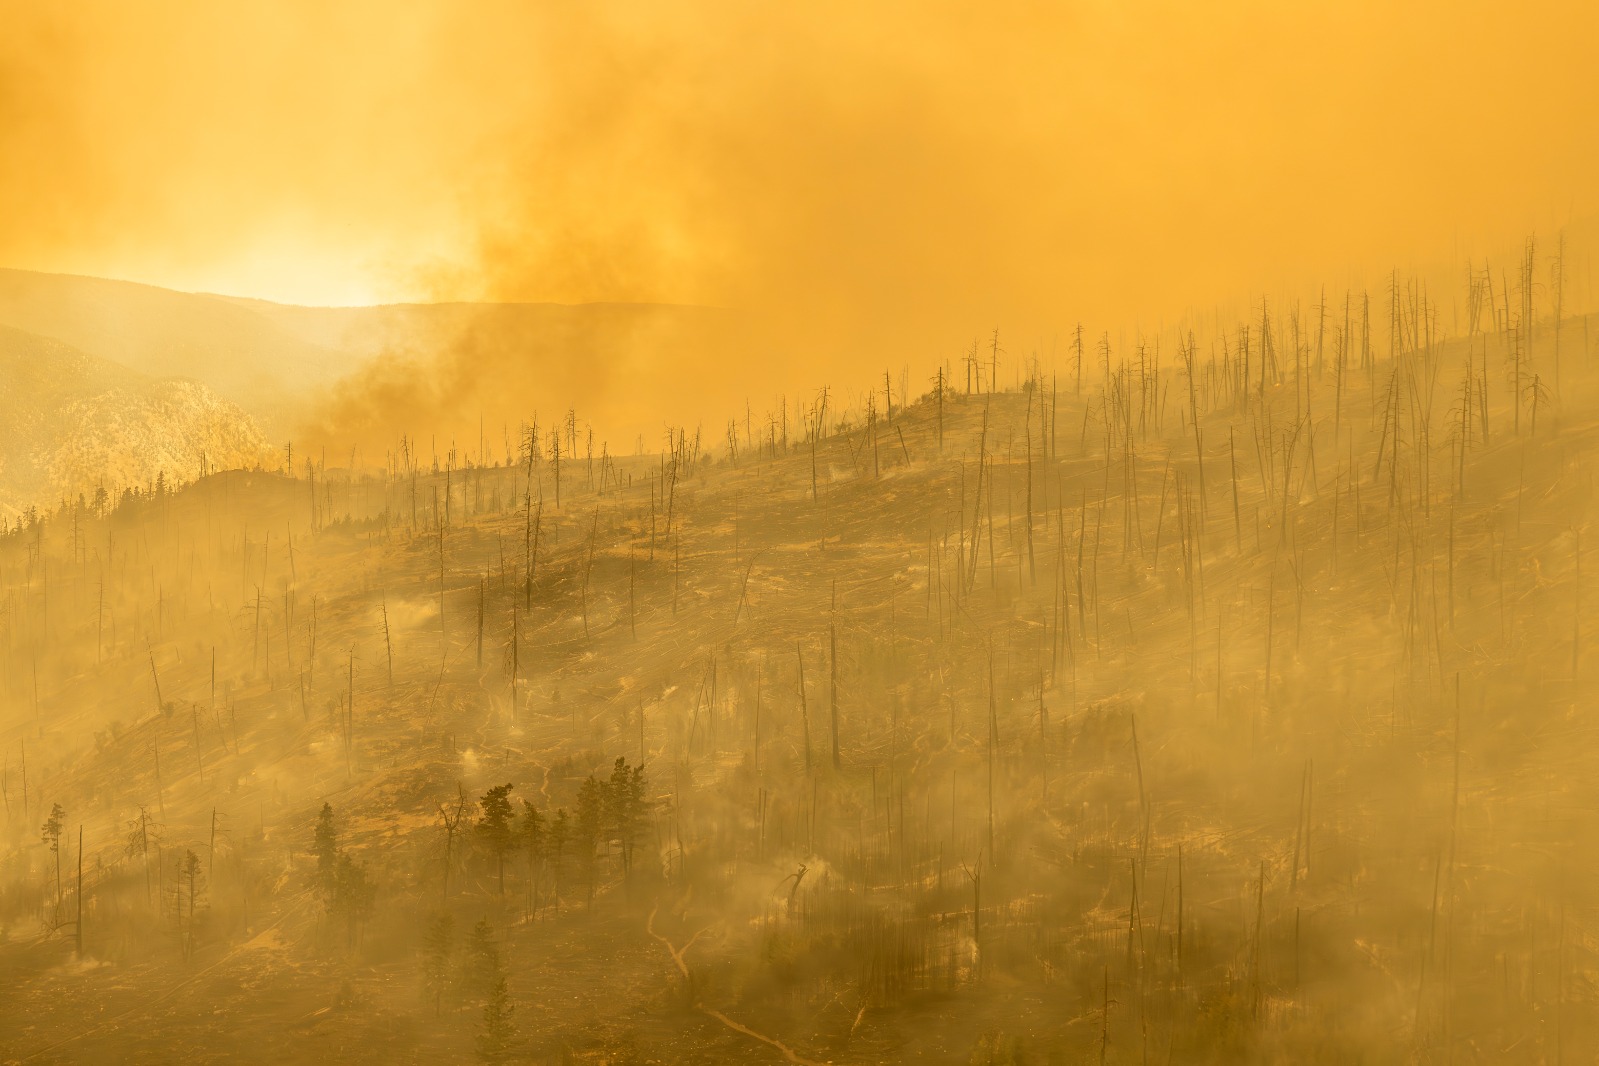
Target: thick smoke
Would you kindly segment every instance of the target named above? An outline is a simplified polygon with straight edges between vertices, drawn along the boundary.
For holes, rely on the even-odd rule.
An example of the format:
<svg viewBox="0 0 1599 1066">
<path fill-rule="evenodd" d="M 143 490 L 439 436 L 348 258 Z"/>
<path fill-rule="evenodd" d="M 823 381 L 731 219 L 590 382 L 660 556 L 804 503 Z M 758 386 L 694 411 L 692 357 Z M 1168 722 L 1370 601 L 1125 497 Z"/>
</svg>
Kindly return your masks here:
<svg viewBox="0 0 1599 1066">
<path fill-rule="evenodd" d="M 1593 211 L 1599 93 L 1582 56 L 1596 16 L 1582 5 L 1328 5 L 998 5 L 686 5 L 381 5 L 223 13 L 179 4 L 13 12 L 0 61 L 7 83 L 0 146 L 8 160 L 0 195 L 29 206 L 0 231 L 0 261 L 316 303 L 385 298 L 681 303 L 736 308 L 751 316 L 734 343 L 640 346 L 626 362 L 670 366 L 668 391 L 652 379 L 498 382 L 496 400 L 522 411 L 589 401 L 598 421 L 631 438 L 641 397 L 687 421 L 725 417 L 727 399 L 832 383 L 861 387 L 867 367 L 930 367 L 999 325 L 1015 354 L 1058 349 L 1077 321 L 1128 338 L 1254 292 L 1349 284 L 1444 251 L 1477 256 Z M 360 380 L 381 385 L 354 405 L 450 434 L 481 411 L 449 375 L 488 376 L 479 329 L 412 373 L 365 369 Z M 757 371 L 780 359 L 790 381 Z M 319 423 L 349 410 L 349 391 Z"/>
</svg>

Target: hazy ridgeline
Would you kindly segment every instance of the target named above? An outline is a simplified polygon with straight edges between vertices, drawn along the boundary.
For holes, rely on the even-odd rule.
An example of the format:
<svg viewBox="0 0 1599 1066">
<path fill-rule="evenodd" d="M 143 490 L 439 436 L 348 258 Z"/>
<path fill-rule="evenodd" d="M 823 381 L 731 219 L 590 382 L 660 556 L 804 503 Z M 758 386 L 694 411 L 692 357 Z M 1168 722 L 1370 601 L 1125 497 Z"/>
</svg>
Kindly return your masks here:
<svg viewBox="0 0 1599 1066">
<path fill-rule="evenodd" d="M 927 384 L 889 375 L 694 430 L 673 430 L 660 453 L 618 459 L 572 413 L 436 459 L 404 441 L 377 474 L 285 452 L 282 471 L 218 473 L 182 488 L 57 509 L 0 538 L 0 658 L 6 819 L 0 885 L 0 1056 L 9 1061 L 456 1061 L 468 1056 L 554 1062 L 1590 1061 L 1599 1050 L 1599 824 L 1586 531 L 1599 429 L 1594 322 L 1565 310 L 1545 253 L 1531 251 L 1519 277 L 1472 275 L 1453 336 L 1426 292 L 1407 282 L 1290 307 L 1267 301 L 1225 333 L 1123 348 L 1083 330 L 1049 367 L 1006 350 L 1000 333 Z"/>
</svg>

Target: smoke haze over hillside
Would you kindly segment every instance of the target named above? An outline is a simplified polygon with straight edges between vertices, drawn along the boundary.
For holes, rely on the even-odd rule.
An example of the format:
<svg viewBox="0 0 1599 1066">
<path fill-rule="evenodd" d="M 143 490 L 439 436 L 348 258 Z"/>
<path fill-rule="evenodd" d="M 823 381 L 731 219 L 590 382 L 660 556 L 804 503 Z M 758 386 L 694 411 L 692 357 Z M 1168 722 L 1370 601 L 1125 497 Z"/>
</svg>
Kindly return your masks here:
<svg viewBox="0 0 1599 1066">
<path fill-rule="evenodd" d="M 338 355 L 358 377 L 297 431 L 375 452 L 393 441 L 341 421 L 352 411 L 450 434 L 576 404 L 619 442 L 661 430 L 638 406 L 667 397 L 683 422 L 715 421 L 746 397 L 867 384 L 860 368 L 913 368 L 918 390 L 939 364 L 997 325 L 1016 354 L 1058 352 L 1077 321 L 1124 341 L 1221 309 L 1235 314 L 1261 295 L 1376 286 L 1390 268 L 1433 269 L 1455 286 L 1468 258 L 1511 253 L 1527 232 L 1550 233 L 1597 211 L 1599 96 L 1588 53 L 1598 18 L 1589 4 L 1037 4 L 811 4 L 774 9 L 716 0 L 699 4 L 298 4 L 227 11 L 194 4 L 10 6 L 0 68 L 10 86 L 0 127 L 0 198 L 30 206 L 0 227 L 0 262 L 313 304 L 453 300 L 671 303 L 738 309 L 738 327 L 715 336 L 639 333 L 620 364 L 658 367 L 654 378 L 570 353 L 583 369 L 524 382 L 503 371 L 527 360 L 546 367 L 564 355 L 476 326 L 426 352 L 393 350 L 381 361 Z M 1592 293 L 1592 273 L 1581 259 L 1570 269 L 1574 293 Z"/>
<path fill-rule="evenodd" d="M 0 1063 L 861 1064 L 1583 1063 L 1599 1058 L 1599 542 L 1592 523 L 1599 452 L 1599 98 L 1592 3 L 1179 0 L 758 5 L 727 0 L 0 4 Z"/>
</svg>

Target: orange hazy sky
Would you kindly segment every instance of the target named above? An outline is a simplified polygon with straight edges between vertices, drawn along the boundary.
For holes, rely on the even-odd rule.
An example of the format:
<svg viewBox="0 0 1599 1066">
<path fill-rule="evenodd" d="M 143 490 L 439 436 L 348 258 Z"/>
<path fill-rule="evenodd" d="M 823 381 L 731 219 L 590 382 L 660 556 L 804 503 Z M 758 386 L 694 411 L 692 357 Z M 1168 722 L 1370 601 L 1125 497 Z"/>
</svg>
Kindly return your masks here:
<svg viewBox="0 0 1599 1066">
<path fill-rule="evenodd" d="M 501 2 L 0 3 L 0 264 L 319 304 L 462 298 L 694 302 L 747 308 L 871 341 L 911 321 L 927 339 L 1003 322 L 1042 334 L 1083 317 L 1103 326 L 1167 319 L 1256 291 L 1510 247 L 1527 231 L 1547 232 L 1599 210 L 1599 16 L 1592 2 L 1337 2 L 813 3 Z"/>
</svg>

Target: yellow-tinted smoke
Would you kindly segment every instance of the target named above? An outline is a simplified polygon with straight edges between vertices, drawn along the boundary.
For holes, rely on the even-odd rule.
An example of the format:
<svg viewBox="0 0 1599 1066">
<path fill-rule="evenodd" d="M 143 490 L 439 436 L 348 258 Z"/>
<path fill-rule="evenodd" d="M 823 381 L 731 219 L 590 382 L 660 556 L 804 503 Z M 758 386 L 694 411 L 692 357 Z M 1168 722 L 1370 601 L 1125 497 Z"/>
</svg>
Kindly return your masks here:
<svg viewBox="0 0 1599 1066">
<path fill-rule="evenodd" d="M 17 206 L 0 226 L 0 262 L 311 302 L 372 298 L 686 302 L 749 309 L 763 325 L 741 343 L 704 351 L 694 371 L 729 395 L 840 379 L 869 367 L 930 366 L 996 325 L 1022 350 L 1045 349 L 1081 318 L 1094 330 L 1147 328 L 1273 287 L 1343 282 L 1402 265 L 1505 246 L 1532 229 L 1545 232 L 1599 209 L 1599 84 L 1591 65 L 1599 15 L 1585 3 L 1272 3 L 748 4 L 726 3 L 269 4 L 11 5 L 0 53 L 0 201 Z M 504 408 L 532 407 L 537 396 L 495 391 Z"/>
</svg>

